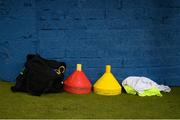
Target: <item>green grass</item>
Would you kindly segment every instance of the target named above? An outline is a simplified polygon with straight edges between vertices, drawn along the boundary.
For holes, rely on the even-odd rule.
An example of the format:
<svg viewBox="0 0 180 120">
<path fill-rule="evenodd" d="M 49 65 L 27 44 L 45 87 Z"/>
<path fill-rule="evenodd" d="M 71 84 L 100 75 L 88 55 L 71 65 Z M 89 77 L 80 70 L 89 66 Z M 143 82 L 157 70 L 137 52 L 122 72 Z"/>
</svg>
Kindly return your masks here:
<svg viewBox="0 0 180 120">
<path fill-rule="evenodd" d="M 79 95 L 66 93 L 66 92 L 54 94 L 45 94 L 40 97 L 32 96 L 25 93 L 11 93 L 10 87 L 13 83 L 4 82 L 0 81 L 0 118 L 131 118 L 173 118 L 180 118 L 180 87 L 173 87 L 171 93 L 163 93 L 163 97 L 155 97 L 157 96 L 149 97 L 140 97 L 127 94 L 123 92 L 121 95 L 113 96 L 105 96 L 97 95 L 93 93 L 86 95 Z"/>
</svg>

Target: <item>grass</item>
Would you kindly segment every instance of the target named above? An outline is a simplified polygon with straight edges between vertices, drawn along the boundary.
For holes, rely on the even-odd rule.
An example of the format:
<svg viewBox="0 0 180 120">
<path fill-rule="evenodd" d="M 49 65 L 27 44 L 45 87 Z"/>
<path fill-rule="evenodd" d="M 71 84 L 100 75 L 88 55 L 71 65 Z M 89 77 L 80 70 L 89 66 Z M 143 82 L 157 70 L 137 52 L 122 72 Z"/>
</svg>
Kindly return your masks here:
<svg viewBox="0 0 180 120">
<path fill-rule="evenodd" d="M 163 93 L 163 97 L 155 97 L 157 96 L 149 97 L 141 97 L 127 94 L 123 92 L 121 95 L 113 96 L 105 96 L 97 95 L 93 93 L 86 95 L 80 95 L 65 93 L 67 92 L 52 94 L 45 94 L 40 97 L 32 96 L 25 93 L 11 93 L 10 86 L 14 85 L 11 83 L 0 81 L 0 118 L 80 118 L 84 119 L 85 118 L 130 118 L 128 119 L 135 118 L 141 118 L 139 119 L 148 118 L 166 118 L 170 119 L 175 118 L 180 118 L 180 87 L 173 87 L 171 93 Z"/>
</svg>

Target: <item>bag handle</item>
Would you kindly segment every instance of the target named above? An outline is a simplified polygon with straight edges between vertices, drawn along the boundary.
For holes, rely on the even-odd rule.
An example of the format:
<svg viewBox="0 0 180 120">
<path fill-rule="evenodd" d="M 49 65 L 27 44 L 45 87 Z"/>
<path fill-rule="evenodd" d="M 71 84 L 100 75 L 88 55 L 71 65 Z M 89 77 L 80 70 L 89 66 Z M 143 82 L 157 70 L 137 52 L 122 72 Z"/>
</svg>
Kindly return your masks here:
<svg viewBox="0 0 180 120">
<path fill-rule="evenodd" d="M 64 66 L 60 66 L 59 68 L 54 71 L 59 75 L 65 72 L 65 67 Z"/>
</svg>

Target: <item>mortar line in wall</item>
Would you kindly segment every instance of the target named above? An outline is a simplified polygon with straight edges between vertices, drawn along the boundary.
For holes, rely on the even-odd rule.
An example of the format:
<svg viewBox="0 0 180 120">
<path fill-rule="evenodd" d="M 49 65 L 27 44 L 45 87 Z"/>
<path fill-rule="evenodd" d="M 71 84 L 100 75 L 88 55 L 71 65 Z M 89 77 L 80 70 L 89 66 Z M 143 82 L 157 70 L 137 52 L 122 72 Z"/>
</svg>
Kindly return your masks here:
<svg viewBox="0 0 180 120">
<path fill-rule="evenodd" d="M 160 68 L 176 68 L 180 67 L 180 65 L 176 66 L 178 65 L 169 65 L 163 66 L 165 65 L 161 66 L 155 66 L 151 65 L 153 66 L 149 65 L 150 66 L 146 65 L 148 66 L 127 66 L 122 68 L 131 68 L 138 69 L 145 68 L 149 69 L 154 68 L 152 69 L 157 68 L 155 69 Z M 112 67 L 115 68 L 117 67 Z M 118 66 L 117 68 L 119 68 Z M 121 67 L 120 66 L 120 68 L 121 68 Z"/>
<path fill-rule="evenodd" d="M 171 65 L 163 66 L 165 65 L 161 66 L 150 66 L 152 65 L 146 66 L 132 66 L 120 67 L 122 66 L 118 67 L 110 64 L 112 67 L 113 68 L 117 69 L 121 68 L 119 69 L 131 68 L 136 69 L 145 68 L 149 69 L 154 68 L 179 68 L 180 66 L 180 65 Z M 100 67 L 86 67 L 92 69 L 96 69 Z M 102 64 L 102 66 L 103 66 L 103 65 Z"/>
</svg>

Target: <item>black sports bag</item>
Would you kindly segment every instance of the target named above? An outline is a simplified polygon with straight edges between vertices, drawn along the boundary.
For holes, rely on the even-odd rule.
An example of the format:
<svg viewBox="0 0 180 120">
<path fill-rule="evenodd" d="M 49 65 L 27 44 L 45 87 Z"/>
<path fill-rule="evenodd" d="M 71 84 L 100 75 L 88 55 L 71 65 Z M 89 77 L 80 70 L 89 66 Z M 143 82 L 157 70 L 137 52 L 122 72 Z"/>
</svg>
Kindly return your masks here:
<svg viewBox="0 0 180 120">
<path fill-rule="evenodd" d="M 48 60 L 41 57 L 38 55 L 31 54 L 27 55 L 27 61 L 26 61 L 24 70 L 17 76 L 15 86 L 12 86 L 11 89 L 14 92 L 27 92 L 31 94 L 36 96 L 40 96 L 43 93 L 52 93 L 59 92 L 63 90 L 63 86 L 64 74 L 66 68 L 66 64 L 64 62 L 60 62 L 53 60 Z"/>
</svg>

